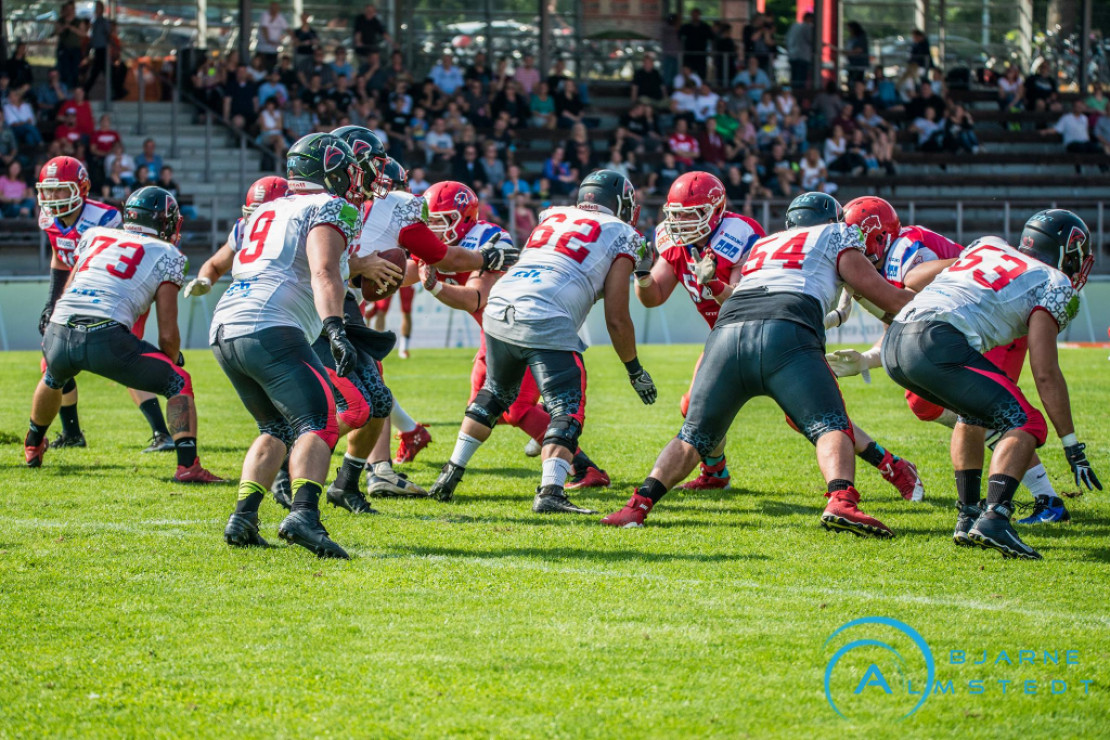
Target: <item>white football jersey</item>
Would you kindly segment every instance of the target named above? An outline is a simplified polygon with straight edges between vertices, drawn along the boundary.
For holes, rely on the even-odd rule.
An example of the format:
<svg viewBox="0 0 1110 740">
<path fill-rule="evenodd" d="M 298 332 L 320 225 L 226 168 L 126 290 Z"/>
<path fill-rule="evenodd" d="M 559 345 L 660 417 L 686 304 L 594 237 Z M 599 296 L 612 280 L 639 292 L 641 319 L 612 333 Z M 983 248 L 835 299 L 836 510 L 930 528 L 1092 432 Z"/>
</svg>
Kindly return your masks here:
<svg viewBox="0 0 1110 740">
<path fill-rule="evenodd" d="M 554 207 L 542 212 L 540 221 L 522 250 L 520 259 L 492 288 L 484 314 L 483 326 L 491 336 L 531 348 L 583 351 L 585 347 L 577 334 L 594 303 L 602 296 L 605 280 L 613 263 L 621 257 L 635 261 L 644 247 L 644 239 L 634 228 L 612 215 L 576 207 Z"/>
<path fill-rule="evenodd" d="M 1079 296 L 1064 273 L 1016 250 L 1000 238 L 988 236 L 974 242 L 962 252 L 958 261 L 942 272 L 894 318 L 898 322 L 944 321 L 959 329 L 977 351 L 984 352 L 1028 334 L 1028 319 L 1035 310 L 1046 310 L 1063 330 L 1079 310 Z"/>
<path fill-rule="evenodd" d="M 746 291 L 763 288 L 769 293 L 784 292 L 811 296 L 819 302 L 824 313 L 835 307 L 843 282 L 837 270 L 838 256 L 845 250 L 854 249 L 865 252 L 864 238 L 858 226 L 841 223 L 835 223 L 808 227 L 801 227 L 773 234 L 756 241 L 750 250 L 741 269 L 742 276 L 737 290 Z"/>
<path fill-rule="evenodd" d="M 501 227 L 495 224 L 484 221 L 478 221 L 458 244 L 460 248 L 470 251 L 476 251 L 486 244 L 497 234 L 501 234 L 499 243 L 509 245 L 513 244 L 511 235 Z M 438 275 L 443 282 L 454 285 L 464 285 L 473 273 L 471 272 L 453 273 L 438 271 Z"/>
<path fill-rule="evenodd" d="M 363 213 L 364 223 L 358 239 L 354 257 L 364 257 L 370 254 L 398 247 L 401 229 L 416 223 L 426 223 L 428 219 L 428 211 L 426 202 L 423 198 L 401 191 L 392 191 L 383 199 L 375 199 L 365 205 Z"/>
<path fill-rule="evenodd" d="M 73 315 L 101 317 L 114 320 L 129 328 L 149 309 L 161 284 L 169 282 L 180 287 L 184 284 L 188 261 L 184 254 L 173 245 L 154 237 L 113 228 L 93 227 L 86 230 L 76 248 L 73 276 L 63 295 L 58 300 L 51 318 L 52 323 L 63 324 Z"/>
<path fill-rule="evenodd" d="M 264 204 L 247 219 L 240 230 L 239 248 L 235 253 L 232 269 L 232 283 L 218 303 L 211 322 L 210 342 L 214 342 L 221 325 L 227 338 L 251 334 L 266 328 L 286 326 L 300 328 L 310 342 L 321 333 L 322 323 L 314 304 L 306 245 L 309 232 L 318 225 L 330 225 L 342 234 L 347 246 L 341 260 L 341 271 L 346 279 L 349 247 L 354 244 L 362 225 L 359 210 L 343 199 L 326 193 L 289 196 Z"/>
</svg>

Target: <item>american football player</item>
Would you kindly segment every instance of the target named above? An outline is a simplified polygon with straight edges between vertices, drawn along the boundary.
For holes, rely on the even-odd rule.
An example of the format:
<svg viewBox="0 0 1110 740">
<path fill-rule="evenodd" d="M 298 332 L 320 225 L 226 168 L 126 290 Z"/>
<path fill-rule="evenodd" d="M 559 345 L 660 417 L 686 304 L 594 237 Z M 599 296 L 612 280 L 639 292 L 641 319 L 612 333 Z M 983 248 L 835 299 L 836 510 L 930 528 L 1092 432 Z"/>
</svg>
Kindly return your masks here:
<svg viewBox="0 0 1110 740">
<path fill-rule="evenodd" d="M 793 200 L 786 213 L 787 230 L 757 240 L 743 261 L 739 286 L 724 303 L 706 344 L 704 360 L 694 379 L 686 419 L 678 435 L 661 453 L 653 469 L 623 509 L 604 517 L 602 524 L 621 527 L 641 527 L 653 506 L 694 468 L 700 458 L 715 450 L 741 407 L 753 397 L 767 395 L 778 403 L 792 424 L 815 445 L 818 462 L 827 484 L 828 504 L 820 520 L 825 527 L 881 537 L 894 536 L 888 526 L 858 509 L 860 495 L 853 485 L 855 469 L 853 430 L 835 379 L 824 360 L 824 318 L 845 284 L 889 311 L 899 310 L 913 294 L 889 285 L 877 273 L 867 255 L 860 229 L 840 222 L 841 206 L 825 193 L 806 193 Z"/>
<path fill-rule="evenodd" d="M 478 197 L 469 187 L 460 182 L 444 181 L 433 185 L 423 194 L 429 209 L 429 226 L 446 244 L 478 249 L 493 239 L 511 241 L 511 236 L 499 226 L 478 219 Z M 446 273 L 421 264 L 422 286 L 446 306 L 469 313 L 481 328 L 483 311 L 491 288 L 503 274 L 499 272 L 473 273 Z M 540 444 L 550 423 L 550 416 L 540 402 L 540 392 L 531 373 L 525 373 L 516 399 L 499 420 L 519 428 Z M 609 477 L 579 448 L 575 451 L 573 462 L 574 472 L 564 485 L 566 490 L 609 485 Z M 471 403 L 475 400 L 486 382 L 487 370 L 485 336 L 482 332 L 471 375 Z"/>
<path fill-rule="evenodd" d="M 603 296 L 607 324 L 614 351 L 624 363 L 631 384 L 645 405 L 654 403 L 658 391 L 637 358 L 634 328 L 628 311 L 628 293 L 632 268 L 648 247 L 635 228 L 639 213 L 633 186 L 623 175 L 611 170 L 597 170 L 586 177 L 579 186 L 576 206 L 549 208 L 542 213 L 539 225 L 533 230 L 518 263 L 490 288 L 482 320 L 486 343 L 486 377 L 483 386 L 467 408 L 453 453 L 429 492 L 441 501 L 450 500 L 475 452 L 517 398 L 525 374 L 530 372 L 549 409 L 550 420 L 543 439 L 542 478 L 531 508 L 537 513 L 596 513 L 572 503 L 564 490 L 583 425 L 586 376 L 581 354 L 586 349 L 578 334 L 593 304 Z M 476 308 L 478 297 L 470 298 Z"/>
<path fill-rule="evenodd" d="M 176 481 L 202 483 L 224 482 L 202 467 L 197 452 L 197 419 L 191 378 L 182 366 L 177 318 L 177 296 L 187 269 L 187 260 L 177 247 L 182 219 L 174 196 L 161 188 L 145 186 L 131 195 L 124 206 L 123 229 L 95 225 L 85 230 L 71 253 L 71 271 L 44 332 L 43 351 L 47 367 L 35 393 L 25 448 L 27 466 L 40 467 L 47 447 L 45 434 L 60 408 L 64 388 L 80 371 L 88 371 L 130 387 L 165 396 L 177 458 Z M 157 307 L 159 347 L 148 344 L 129 330 L 154 303 Z"/>
<path fill-rule="evenodd" d="M 39 333 L 43 334 L 74 263 L 76 246 L 85 232 L 92 227 L 118 228 L 122 223 L 118 209 L 110 205 L 89 199 L 90 182 L 87 170 L 81 162 L 73 157 L 58 156 L 43 164 L 36 187 L 39 206 L 39 226 L 46 235 L 52 249 L 50 293 L 39 320 Z M 144 452 L 172 451 L 174 446 L 156 395 L 129 388 L 129 394 L 151 426 L 152 440 Z M 77 406 L 78 396 L 75 381 L 71 380 L 65 388 L 60 414 L 63 429 L 50 444 L 54 448 L 85 447 L 87 443 L 80 427 Z M 147 314 L 143 313 L 135 320 L 132 330 L 140 339 L 144 333 Z"/>
<path fill-rule="evenodd" d="M 886 279 L 894 285 L 919 292 L 943 270 L 955 262 L 963 247 L 942 235 L 920 226 L 903 226 L 895 209 L 884 199 L 872 196 L 862 196 L 845 205 L 845 222 L 859 225 L 864 234 L 870 251 L 884 255 L 880 269 Z M 1062 498 L 1057 494 L 1039 457 L 1035 452 L 1030 467 L 1021 480 L 1034 496 L 1033 512 L 1019 524 L 1046 523 L 1071 520 Z M 854 350 L 839 350 L 826 357 L 839 378 L 862 373 L 880 366 L 881 338 L 869 351 L 861 353 Z M 1015 382 L 1020 378 L 1027 350 L 1027 339 L 1023 336 L 988 351 L 984 356 Z M 909 407 L 920 420 L 937 422 L 953 429 L 958 419 L 954 412 L 931 403 L 907 389 L 904 394 Z M 993 443 L 992 435 L 988 435 L 988 442 Z"/>
<path fill-rule="evenodd" d="M 981 353 L 1027 335 L 1030 360 L 1040 399 L 1059 436 L 1078 487 L 1103 489 L 1075 434 L 1066 382 L 1058 364 L 1057 337 L 1079 310 L 1079 297 L 1094 260 L 1085 223 L 1071 211 L 1052 209 L 1039 212 L 1026 221 L 1017 250 L 998 237 L 987 236 L 972 243 L 953 265 L 939 275 L 896 315 L 882 342 L 882 365 L 893 380 L 930 402 L 960 414 L 951 439 L 951 453 L 956 475 L 959 509 L 953 541 L 1000 551 L 1005 557 L 1040 559 L 1040 553 L 1022 541 L 1012 526 L 1013 496 L 1037 449 L 1046 442 L 1048 430 L 1044 416 L 1028 402 L 1014 381 Z M 985 508 L 979 499 L 987 428 L 1002 434 L 992 455 Z"/>
<path fill-rule="evenodd" d="M 412 328 L 412 308 L 415 291 L 415 285 L 404 285 L 397 292 L 399 297 L 402 316 L 398 350 L 398 358 L 408 360 Z M 384 176 L 390 183 L 390 189 L 409 193 L 407 174 L 402 166 L 391 157 L 386 157 L 384 168 Z M 368 321 L 373 320 L 375 330 L 384 331 L 386 318 L 394 297 L 392 295 L 368 305 L 365 315 Z M 404 462 L 409 460 L 395 459 L 395 462 Z M 404 457 L 399 453 L 398 458 Z"/>
</svg>

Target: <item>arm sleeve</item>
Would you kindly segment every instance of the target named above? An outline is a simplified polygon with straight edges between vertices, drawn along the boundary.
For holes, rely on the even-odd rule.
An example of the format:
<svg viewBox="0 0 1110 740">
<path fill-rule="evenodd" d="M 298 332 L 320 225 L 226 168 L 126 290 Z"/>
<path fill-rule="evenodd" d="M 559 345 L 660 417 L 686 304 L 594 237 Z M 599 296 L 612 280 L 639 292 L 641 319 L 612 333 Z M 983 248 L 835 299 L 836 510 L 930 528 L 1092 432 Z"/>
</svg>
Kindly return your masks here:
<svg viewBox="0 0 1110 740">
<path fill-rule="evenodd" d="M 1060 331 L 1063 331 L 1078 312 L 1080 304 L 1079 294 L 1072 287 L 1067 277 L 1061 273 L 1052 276 L 1039 286 L 1034 293 L 1035 303 L 1029 315 L 1038 310 L 1043 310 L 1049 313 L 1058 324 Z"/>
<path fill-rule="evenodd" d="M 184 286 L 188 265 L 188 261 L 186 256 L 176 250 L 169 251 L 159 259 L 156 268 L 159 278 L 159 283 L 171 283 L 180 287 Z"/>
</svg>

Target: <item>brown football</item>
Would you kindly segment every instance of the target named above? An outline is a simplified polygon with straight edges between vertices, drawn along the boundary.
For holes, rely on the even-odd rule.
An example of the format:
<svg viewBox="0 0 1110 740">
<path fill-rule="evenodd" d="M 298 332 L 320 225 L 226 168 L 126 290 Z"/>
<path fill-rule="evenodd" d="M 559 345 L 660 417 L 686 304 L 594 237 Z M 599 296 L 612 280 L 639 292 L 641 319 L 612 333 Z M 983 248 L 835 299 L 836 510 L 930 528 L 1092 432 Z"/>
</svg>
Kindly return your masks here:
<svg viewBox="0 0 1110 740">
<path fill-rule="evenodd" d="M 388 297 L 394 294 L 400 286 L 400 282 L 394 284 L 383 291 L 379 291 L 378 285 L 373 281 L 363 278 L 361 289 L 364 299 L 368 301 L 377 301 Z M 407 253 L 402 249 L 397 247 L 378 252 L 378 256 L 394 264 L 404 273 L 407 262 Z"/>
</svg>

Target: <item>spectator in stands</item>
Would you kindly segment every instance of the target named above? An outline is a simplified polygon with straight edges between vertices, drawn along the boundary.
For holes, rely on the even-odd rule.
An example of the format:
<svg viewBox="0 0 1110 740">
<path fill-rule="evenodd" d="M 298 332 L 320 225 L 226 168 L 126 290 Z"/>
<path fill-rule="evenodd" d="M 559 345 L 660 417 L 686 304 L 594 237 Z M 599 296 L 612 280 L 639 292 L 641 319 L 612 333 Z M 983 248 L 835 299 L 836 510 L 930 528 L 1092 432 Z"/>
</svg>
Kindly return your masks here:
<svg viewBox="0 0 1110 740">
<path fill-rule="evenodd" d="M 909 130 L 917 135 L 917 146 L 920 151 L 943 151 L 947 146 L 943 124 L 937 120 L 936 113 L 933 108 L 926 108 L 922 117 L 914 119 Z"/>
<path fill-rule="evenodd" d="M 268 74 L 268 69 L 265 57 L 261 54 L 255 54 L 252 58 L 248 70 L 249 79 L 257 85 L 262 83 L 266 78 Z"/>
<path fill-rule="evenodd" d="M 630 100 L 644 102 L 657 107 L 664 105 L 666 100 L 666 87 L 663 76 L 655 67 L 655 59 L 651 53 L 645 53 L 641 66 L 633 75 L 632 84 L 630 90 Z"/>
<path fill-rule="evenodd" d="M 738 71 L 738 48 L 731 31 L 731 26 L 727 21 L 717 20 L 711 25 L 714 36 L 712 47 L 714 57 L 716 85 L 723 89 Z"/>
<path fill-rule="evenodd" d="M 1020 75 L 1020 71 L 1016 65 L 1009 65 L 1002 76 L 997 80 L 999 110 L 1010 111 L 1018 109 L 1023 102 L 1025 91 L 1023 81 Z"/>
<path fill-rule="evenodd" d="M 661 73 L 664 81 L 671 81 L 678 74 L 682 45 L 678 30 L 681 26 L 681 20 L 679 14 L 671 13 L 665 17 L 660 38 L 660 45 L 662 57 L 662 69 Z"/>
<path fill-rule="evenodd" d="M 733 78 L 732 85 L 741 84 L 745 86 L 750 102 L 754 105 L 761 99 L 763 92 L 771 87 L 771 82 L 769 76 L 760 66 L 759 59 L 753 56 L 748 58 L 747 67 Z"/>
<path fill-rule="evenodd" d="M 314 111 L 318 109 L 321 104 L 327 102 L 328 98 L 327 90 L 324 88 L 321 75 L 318 73 L 313 73 L 309 79 L 308 85 L 304 86 L 300 93 L 300 98 L 307 108 Z"/>
<path fill-rule="evenodd" d="M 609 156 L 607 160 L 601 167 L 618 172 L 631 180 L 635 173 L 635 169 L 631 162 L 625 159 L 621 152 L 620 147 L 616 146 L 609 147 Z"/>
<path fill-rule="evenodd" d="M 764 91 L 760 99 L 755 106 L 754 110 L 756 119 L 761 127 L 770 123 L 777 123 L 780 117 L 779 110 L 775 103 L 771 91 Z"/>
<path fill-rule="evenodd" d="M 910 63 L 905 68 L 897 83 L 897 89 L 899 97 L 903 105 L 911 103 L 918 94 L 918 87 L 921 82 L 921 72 L 915 63 Z"/>
<path fill-rule="evenodd" d="M 619 137 L 623 139 L 626 144 L 624 152 L 633 151 L 640 153 L 658 150 L 662 140 L 651 107 L 641 102 L 635 102 L 628 111 L 622 114 L 617 131 Z"/>
<path fill-rule="evenodd" d="M 908 62 L 916 67 L 918 74 L 927 74 L 934 65 L 931 49 L 927 38 L 924 32 L 919 29 L 913 29 L 911 36 L 911 41 Z"/>
<path fill-rule="evenodd" d="M 462 70 L 454 62 L 453 58 L 450 54 L 446 53 L 441 56 L 441 61 L 432 68 L 429 75 L 436 88 L 445 95 L 450 96 L 464 84 Z"/>
<path fill-rule="evenodd" d="M 698 139 L 698 146 L 701 159 L 700 164 L 704 169 L 718 176 L 722 175 L 727 157 L 725 141 L 716 128 L 716 121 L 713 117 L 705 121 L 703 130 Z"/>
<path fill-rule="evenodd" d="M 12 89 L 7 100 L 2 107 L 4 119 L 15 135 L 19 146 L 34 149 L 42 144 L 43 140 L 36 124 L 36 117 L 33 109 L 20 90 Z"/>
<path fill-rule="evenodd" d="M 679 74 L 675 76 L 671 82 L 671 90 L 676 91 L 692 86 L 695 90 L 702 84 L 702 78 L 697 75 L 689 65 L 684 63 Z"/>
<path fill-rule="evenodd" d="M 113 145 L 111 152 L 104 160 L 104 166 L 105 172 L 111 171 L 116 164 L 118 164 L 121 178 L 130 186 L 134 181 L 135 173 L 135 164 L 134 160 L 125 150 L 124 144 L 121 139 Z"/>
<path fill-rule="evenodd" d="M 285 130 L 288 141 L 294 142 L 316 130 L 318 122 L 312 112 L 306 109 L 303 101 L 299 98 L 294 98 L 291 103 L 289 112 L 284 115 Z"/>
<path fill-rule="evenodd" d="M 476 190 L 481 189 L 489 180 L 482 163 L 479 159 L 477 147 L 471 144 L 464 147 L 453 163 L 451 179 L 461 182 Z"/>
<path fill-rule="evenodd" d="M 330 65 L 336 80 L 342 77 L 346 77 L 349 81 L 355 77 L 355 70 L 348 59 L 346 49 L 340 45 L 334 49 L 334 58 Z"/>
<path fill-rule="evenodd" d="M 752 113 L 748 110 L 742 110 L 739 114 L 737 128 L 733 138 L 734 144 L 737 148 L 738 153 L 741 155 L 748 152 L 755 152 L 758 148 L 758 131 L 752 119 Z"/>
<path fill-rule="evenodd" d="M 136 167 L 133 187 L 136 190 L 146 186 L 156 185 L 156 181 L 151 176 L 151 172 L 150 168 L 144 165 L 140 165 Z"/>
<path fill-rule="evenodd" d="M 699 144 L 696 138 L 689 134 L 689 127 L 687 121 L 681 117 L 674 122 L 675 130 L 668 138 L 667 143 L 669 150 L 673 153 L 678 164 L 686 170 L 690 169 L 700 156 Z"/>
<path fill-rule="evenodd" d="M 851 109 L 851 115 L 854 117 L 859 115 L 863 110 L 866 105 L 874 105 L 874 100 L 863 81 L 859 80 L 854 83 L 847 99 L 846 103 Z"/>
<path fill-rule="evenodd" d="M 855 176 L 861 175 L 866 170 L 866 162 L 859 152 L 850 150 L 848 138 L 843 129 L 840 125 L 834 125 L 831 133 L 824 143 L 824 160 L 827 164 L 827 169 L 831 171 L 849 173 Z"/>
<path fill-rule="evenodd" d="M 364 6 L 363 14 L 356 18 L 354 25 L 354 34 L 353 38 L 355 49 L 355 53 L 361 57 L 366 58 L 369 54 L 380 51 L 383 40 L 392 43 L 391 38 L 382 22 L 377 15 L 377 8 L 371 4 Z"/>
<path fill-rule="evenodd" d="M 98 0 L 95 5 L 94 18 L 90 26 L 89 45 L 93 55 L 89 60 L 89 67 L 84 86 L 86 91 L 91 91 L 96 81 L 107 69 L 109 62 L 109 39 L 111 31 L 111 24 L 105 13 L 105 6 L 103 0 Z"/>
<path fill-rule="evenodd" d="M 791 86 L 800 89 L 809 89 L 814 47 L 814 17 L 812 12 L 808 12 L 803 15 L 802 19 L 792 24 L 787 33 L 785 40 L 791 73 Z"/>
<path fill-rule="evenodd" d="M 468 66 L 464 72 L 464 79 L 468 84 L 472 81 L 477 81 L 483 90 L 487 89 L 492 81 L 492 73 L 488 65 L 486 54 L 483 52 L 477 52 L 474 57 L 472 63 Z"/>
<path fill-rule="evenodd" d="M 690 20 L 679 28 L 678 34 L 682 44 L 684 64 L 690 67 L 700 78 L 705 79 L 707 72 L 707 58 L 715 37 L 712 28 L 701 19 L 701 11 L 695 7 L 690 14 Z"/>
<path fill-rule="evenodd" d="M 134 164 L 136 168 L 145 167 L 152 173 L 160 171 L 163 165 L 162 157 L 156 153 L 156 141 L 152 138 L 148 138 L 143 141 L 142 152 L 134 159 Z"/>
<path fill-rule="evenodd" d="M 566 70 L 566 62 L 561 58 L 557 58 L 554 63 L 551 71 L 546 81 L 553 96 L 558 97 L 566 86 L 575 86 L 573 81 Z"/>
<path fill-rule="evenodd" d="M 840 111 L 846 104 L 840 96 L 838 87 L 834 81 L 828 81 L 823 90 L 816 95 L 812 102 L 812 110 L 816 117 L 814 128 L 821 130 L 826 130 L 832 125 L 833 121 L 840 117 Z"/>
<path fill-rule="evenodd" d="M 259 146 L 273 150 L 274 162 L 283 162 L 285 157 L 286 145 L 284 134 L 284 120 L 282 112 L 278 107 L 276 100 L 272 97 L 268 100 L 260 113 L 259 122 L 260 133 L 256 141 Z"/>
<path fill-rule="evenodd" d="M 466 117 L 462 112 L 458 103 L 453 100 L 448 102 L 441 120 L 445 122 L 447 129 L 453 136 L 458 137 L 468 125 L 468 121 Z"/>
<path fill-rule="evenodd" d="M 62 83 L 59 71 L 55 68 L 51 68 L 47 74 L 47 80 L 35 88 L 34 96 L 40 119 L 53 119 L 59 111 L 61 105 L 69 96 L 69 89 Z"/>
<path fill-rule="evenodd" d="M 354 93 L 349 89 L 349 77 L 340 75 L 336 80 L 336 87 L 328 94 L 328 99 L 334 110 L 345 116 L 356 100 Z M 398 88 L 404 88 L 400 95 L 405 104 L 403 111 L 407 114 L 411 112 L 412 104 L 411 96 L 407 95 L 407 83 L 399 83 Z"/>
<path fill-rule="evenodd" d="M 63 116 L 62 122 L 55 129 L 54 136 L 55 140 L 59 140 L 66 141 L 73 145 L 81 142 L 84 137 L 77 127 L 76 122 L 76 112 L 70 111 Z"/>
<path fill-rule="evenodd" d="M 511 197 L 513 222 L 513 226 L 518 237 L 523 243 L 538 224 L 536 215 L 530 205 L 528 195 L 522 193 Z"/>
<path fill-rule="evenodd" d="M 1026 109 L 1037 111 L 1049 111 L 1056 112 L 1063 110 L 1058 95 L 1057 83 L 1054 71 L 1049 63 L 1045 60 L 1041 60 L 1024 82 L 1024 96 Z"/>
<path fill-rule="evenodd" d="M 0 177 L 0 210 L 4 218 L 30 217 L 33 213 L 35 208 L 35 199 L 31 190 L 22 175 L 22 165 L 18 159 L 13 159 L 5 168 L 4 175 Z"/>
<path fill-rule="evenodd" d="M 503 116 L 495 120 L 492 131 L 487 140 L 494 144 L 497 148 L 499 157 L 504 161 L 507 161 L 509 157 L 516 149 L 515 133 L 508 127 L 508 120 Z"/>
<path fill-rule="evenodd" d="M 785 198 L 790 198 L 800 190 L 797 184 L 797 167 L 788 157 L 784 146 L 780 141 L 772 145 L 772 149 L 764 170 L 768 173 L 767 186 L 771 191 Z"/>
<path fill-rule="evenodd" d="M 101 187 L 101 198 L 105 201 L 121 209 L 132 191 L 129 181 L 123 177 L 122 162 L 117 157 L 107 169 L 107 174 Z"/>
<path fill-rule="evenodd" d="M 574 124 L 582 122 L 583 117 L 584 105 L 581 99 L 576 85 L 569 81 L 563 85 L 561 92 L 556 95 L 555 102 L 558 128 L 563 129 L 571 128 Z"/>
<path fill-rule="evenodd" d="M 494 117 L 499 117 L 503 114 L 508 114 L 509 127 L 515 129 L 526 126 L 529 116 L 529 109 L 527 101 L 520 92 L 519 83 L 514 80 L 509 80 L 505 85 L 503 90 L 495 97 L 491 106 L 491 111 Z"/>
<path fill-rule="evenodd" d="M 495 192 L 499 192 L 506 177 L 506 171 L 504 163 L 498 156 L 498 150 L 496 144 L 492 142 L 486 142 L 483 149 L 484 153 L 480 163 L 485 175 L 485 182 L 489 183 L 493 188 Z"/>
<path fill-rule="evenodd" d="M 548 180 L 553 195 L 564 196 L 570 195 L 577 185 L 577 178 L 570 164 L 565 161 L 565 149 L 561 146 L 556 146 L 552 151 L 551 155 L 545 162 L 543 168 L 543 177 Z"/>
<path fill-rule="evenodd" d="M 684 171 L 678 163 L 673 153 L 665 150 L 660 166 L 648 175 L 648 193 L 653 194 L 665 194 L 673 183 Z"/>
<path fill-rule="evenodd" d="M 33 81 L 33 76 L 31 66 L 27 60 L 27 45 L 20 41 L 15 47 L 13 54 L 6 62 L 4 70 L 8 77 L 11 88 L 20 90 L 26 93 L 30 88 Z"/>
<path fill-rule="evenodd" d="M 258 108 L 257 86 L 249 78 L 247 66 L 240 64 L 236 70 L 236 79 L 226 86 L 223 104 L 223 116 L 234 128 L 242 130 L 252 126 L 257 116 Z"/>
<path fill-rule="evenodd" d="M 779 137 L 785 145 L 790 156 L 805 152 L 808 148 L 808 127 L 805 118 L 797 111 L 784 117 L 780 128 L 781 132 Z"/>
<path fill-rule="evenodd" d="M 946 119 L 946 136 L 951 148 L 957 152 L 966 151 L 977 155 L 982 150 L 974 130 L 974 120 L 969 111 L 963 105 L 955 105 L 950 116 Z"/>
<path fill-rule="evenodd" d="M 697 108 L 697 98 L 696 89 L 693 82 L 688 80 L 683 86 L 675 89 L 671 96 L 670 108 L 672 113 L 676 119 L 681 118 L 689 123 L 693 123 L 695 119 L 695 112 Z"/>
<path fill-rule="evenodd" d="M 0 111 L 0 163 L 5 168 L 13 161 L 17 160 L 19 153 L 18 142 L 13 131 L 7 124 L 3 117 L 2 111 Z"/>
<path fill-rule="evenodd" d="M 421 196 L 429 189 L 431 185 L 426 176 L 424 168 L 420 166 L 414 166 L 409 172 L 408 182 L 410 192 L 414 195 Z"/>
<path fill-rule="evenodd" d="M 541 82 L 531 95 L 529 106 L 531 115 L 530 119 L 532 127 L 551 129 L 555 128 L 557 120 L 555 113 L 556 108 L 554 99 L 551 97 L 549 87 L 546 82 Z"/>
<path fill-rule="evenodd" d="M 1093 138 L 1102 148 L 1106 153 L 1110 154 L 1110 116 L 1104 115 L 1100 115 L 1096 120 L 1092 133 Z"/>
<path fill-rule="evenodd" d="M 281 74 L 278 68 L 275 67 L 270 73 L 266 81 L 261 84 L 258 89 L 258 99 L 260 105 L 265 105 L 270 99 L 274 99 L 279 108 L 283 108 L 289 100 L 289 92 L 285 85 L 281 82 Z"/>
<path fill-rule="evenodd" d="M 452 160 L 455 155 L 453 136 L 447 131 L 446 122 L 440 117 L 434 121 L 431 131 L 427 135 L 424 142 L 427 165 L 434 167 L 442 167 Z"/>
<path fill-rule="evenodd" d="M 872 84 L 876 105 L 883 110 L 896 110 L 901 109 L 902 105 L 895 82 L 885 76 L 882 65 L 880 65 L 875 67 L 873 80 Z"/>
<path fill-rule="evenodd" d="M 507 169 L 507 174 L 501 185 L 501 193 L 503 198 L 507 200 L 511 199 L 518 195 L 523 195 L 528 196 L 532 189 L 528 182 L 522 178 L 521 169 L 517 164 L 511 164 Z"/>
<path fill-rule="evenodd" d="M 62 4 L 59 17 L 55 24 L 54 34 L 57 38 L 56 49 L 56 64 L 64 84 L 71 89 L 77 87 L 82 54 L 83 45 L 87 39 L 83 24 L 76 16 L 75 1 L 69 0 Z"/>
<path fill-rule="evenodd" d="M 832 125 L 841 127 L 845 135 L 850 136 L 856 130 L 857 126 L 852 115 L 852 110 L 850 106 L 846 105 L 840 109 L 838 117 L 832 121 Z"/>
<path fill-rule="evenodd" d="M 828 174 L 825 163 L 821 158 L 818 150 L 814 147 L 807 150 L 806 154 L 799 163 L 800 180 L 801 188 L 806 191 L 812 191 L 823 192 L 831 195 L 838 190 L 838 186 L 828 180 Z"/>
<path fill-rule="evenodd" d="M 946 104 L 943 98 L 935 92 L 931 81 L 921 82 L 919 95 L 907 104 L 906 111 L 908 117 L 914 119 L 922 117 L 926 108 L 932 108 L 935 112 L 937 119 L 942 118 L 946 112 Z"/>
<path fill-rule="evenodd" d="M 576 173 L 576 179 L 580 180 L 587 174 L 597 168 L 597 159 L 591 147 L 588 142 L 581 142 L 567 147 L 571 153 L 571 157 L 569 161 L 570 166 Z"/>
<path fill-rule="evenodd" d="M 1092 90 L 1092 94 L 1086 98 L 1084 102 L 1089 112 L 1100 115 L 1105 115 L 1107 111 L 1109 99 L 1105 96 L 1103 86 L 1101 82 L 1096 81 L 1091 84 Z"/>
<path fill-rule="evenodd" d="M 725 99 L 727 110 L 732 116 L 737 117 L 741 110 L 746 110 L 752 107 L 751 101 L 748 95 L 746 86 L 741 83 L 737 83 L 732 86 L 732 91 L 727 95 Z"/>
<path fill-rule="evenodd" d="M 513 76 L 513 78 L 518 85 L 525 96 L 530 96 L 535 88 L 540 82 L 541 76 L 539 70 L 535 67 L 533 54 L 525 54 L 522 65 L 517 68 Z"/>
<path fill-rule="evenodd" d="M 846 24 L 848 38 L 845 44 L 845 59 L 849 85 L 859 81 L 863 81 L 870 64 L 869 43 L 867 35 L 859 21 L 851 21 Z"/>
<path fill-rule="evenodd" d="M 180 191 L 180 187 L 174 178 L 174 172 L 172 167 L 168 165 L 164 165 L 160 171 L 157 184 L 164 189 L 170 192 L 178 202 L 183 216 L 188 219 L 193 219 L 197 218 L 197 212 L 193 205 L 183 203 Z"/>
<path fill-rule="evenodd" d="M 694 99 L 694 108 L 693 112 L 695 120 L 699 123 L 704 123 L 710 118 L 716 114 L 719 97 L 712 89 L 707 81 L 703 81 L 696 93 Z"/>
<path fill-rule="evenodd" d="M 257 29 L 256 44 L 256 52 L 261 55 L 266 69 L 270 69 L 277 65 L 278 51 L 289 31 L 288 23 L 280 11 L 280 4 L 276 2 L 271 2 L 260 18 Z"/>
<path fill-rule="evenodd" d="M 305 11 L 301 16 L 300 26 L 292 32 L 294 44 L 294 53 L 293 57 L 294 65 L 298 67 L 309 62 L 312 58 L 315 51 L 320 45 L 319 37 L 316 31 L 312 28 L 310 15 Z"/>
<path fill-rule="evenodd" d="M 1072 104 L 1071 113 L 1065 113 L 1051 128 L 1040 131 L 1042 135 L 1053 135 L 1058 133 L 1063 139 L 1065 151 L 1072 153 L 1097 153 L 1105 151 L 1098 141 L 1091 141 L 1086 106 L 1081 100 L 1075 100 Z"/>
<path fill-rule="evenodd" d="M 317 47 L 312 57 L 305 66 L 298 70 L 298 74 L 301 86 L 306 88 L 310 83 L 313 75 L 319 75 L 321 87 L 328 90 L 334 83 L 335 75 L 331 65 L 325 62 L 323 48 Z"/>
</svg>

